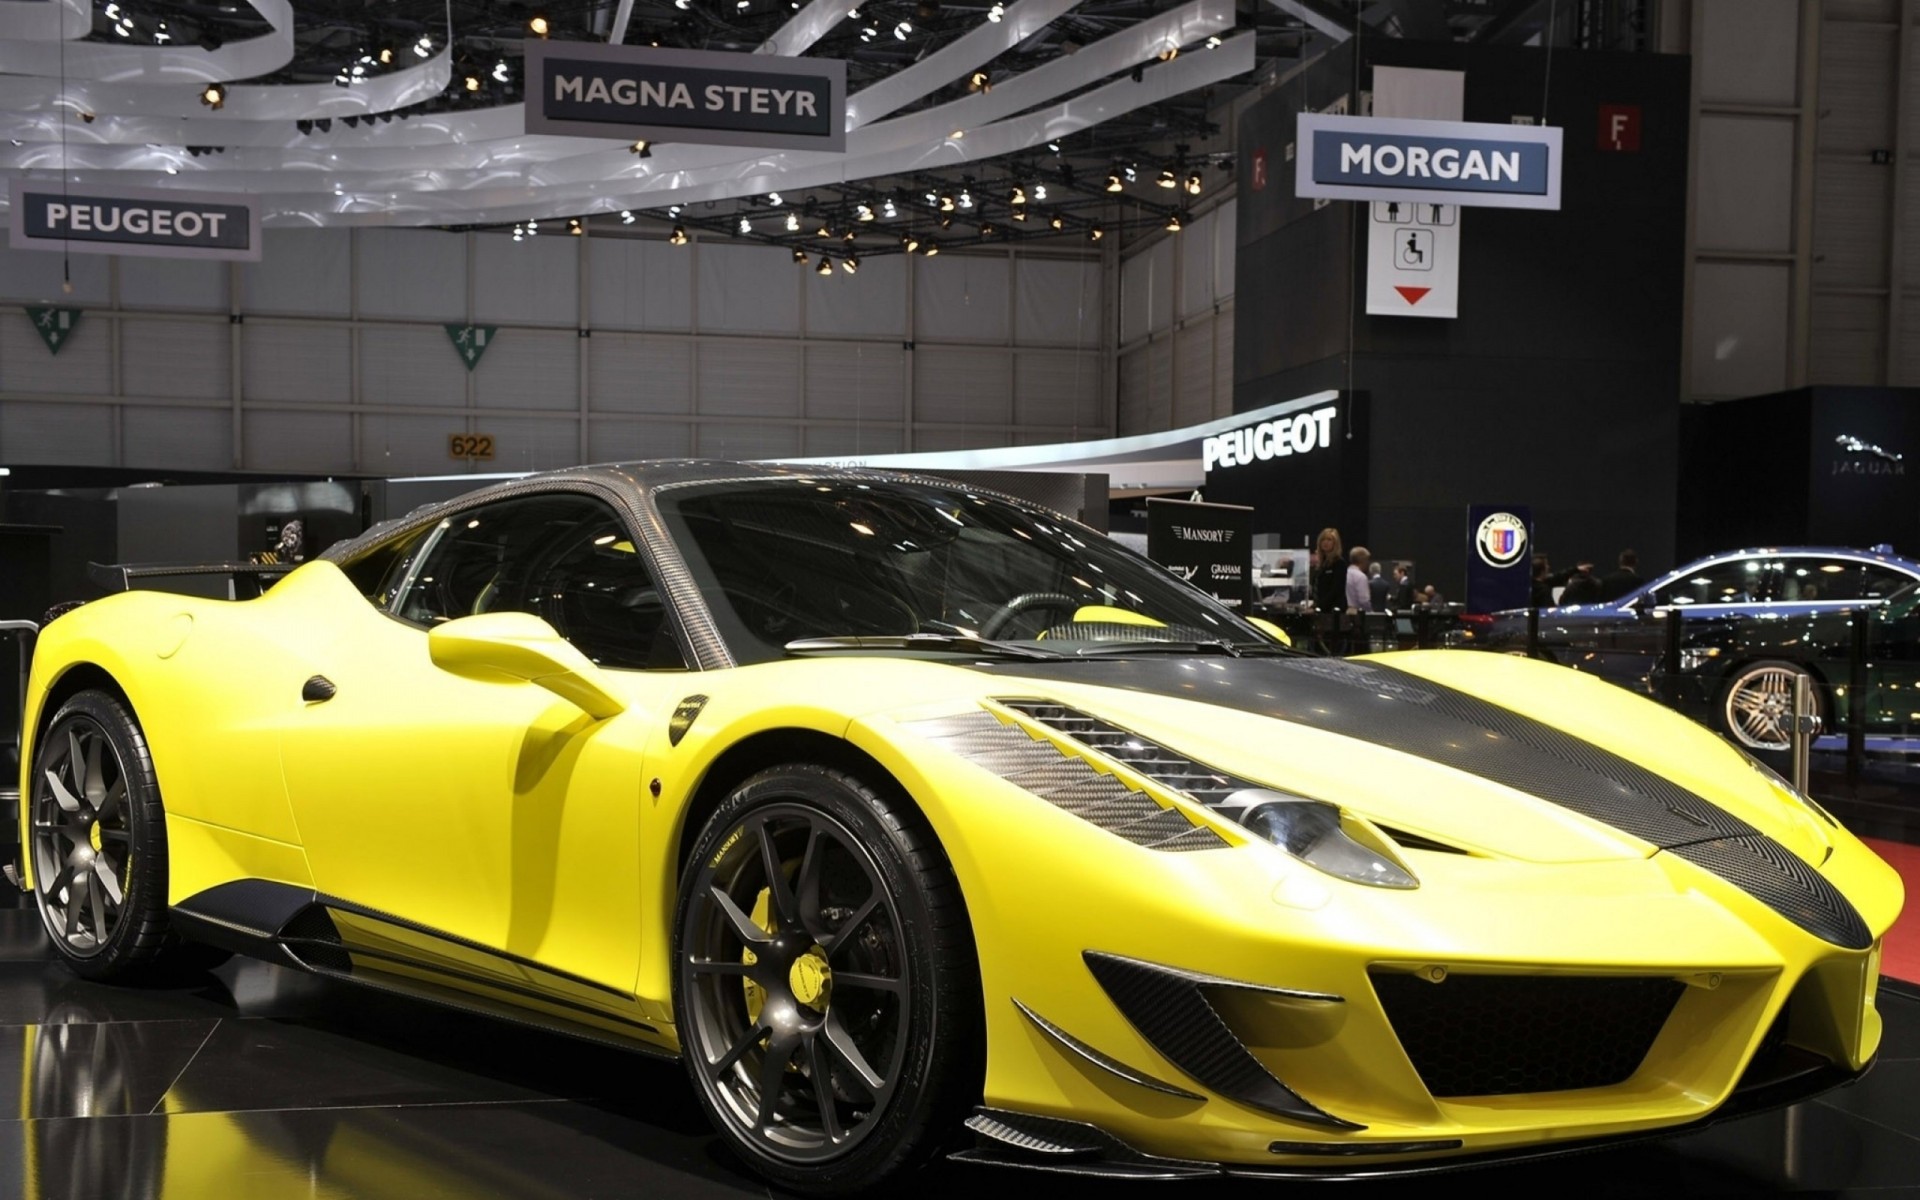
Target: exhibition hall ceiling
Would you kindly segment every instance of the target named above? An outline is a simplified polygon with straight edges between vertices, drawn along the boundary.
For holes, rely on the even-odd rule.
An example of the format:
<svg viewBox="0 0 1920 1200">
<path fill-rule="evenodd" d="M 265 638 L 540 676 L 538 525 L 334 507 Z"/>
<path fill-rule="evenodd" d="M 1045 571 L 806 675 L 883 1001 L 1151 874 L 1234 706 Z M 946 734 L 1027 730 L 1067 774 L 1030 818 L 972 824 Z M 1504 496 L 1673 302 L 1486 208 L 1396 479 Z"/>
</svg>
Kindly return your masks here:
<svg viewBox="0 0 1920 1200">
<path fill-rule="evenodd" d="M 44 0 L 0 5 L 0 173 L 43 181 L 257 195 L 266 225 L 507 227 L 523 238 L 648 217 L 721 234 L 814 249 L 825 237 L 867 254 L 1043 236 L 1095 240 L 1124 226 L 1173 226 L 1232 170 L 1216 113 L 1234 93 L 1345 36 L 1512 36 L 1534 5 L 1323 0 L 1013 0 L 613 0 L 548 4 L 426 0 Z M 847 63 L 846 153 L 618 141 L 525 133 L 523 47 L 541 39 L 837 58 Z"/>
</svg>

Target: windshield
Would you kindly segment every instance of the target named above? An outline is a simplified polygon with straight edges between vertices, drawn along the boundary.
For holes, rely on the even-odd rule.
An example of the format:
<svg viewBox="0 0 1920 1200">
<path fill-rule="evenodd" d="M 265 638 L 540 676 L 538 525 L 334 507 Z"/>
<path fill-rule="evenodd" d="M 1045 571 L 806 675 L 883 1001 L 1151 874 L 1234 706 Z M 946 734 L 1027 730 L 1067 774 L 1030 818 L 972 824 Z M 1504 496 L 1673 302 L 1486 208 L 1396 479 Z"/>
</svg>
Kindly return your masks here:
<svg viewBox="0 0 1920 1200">
<path fill-rule="evenodd" d="M 1078 654 L 1115 643 L 1214 643 L 1273 649 L 1273 644 L 1218 603 L 1117 543 L 1034 509 L 955 488 L 896 481 L 857 482 L 804 479 L 760 479 L 663 489 L 657 504 L 729 646 L 741 663 L 781 658 L 792 641 L 839 637 L 892 638 L 925 633 L 1015 643 L 1027 648 Z"/>
</svg>

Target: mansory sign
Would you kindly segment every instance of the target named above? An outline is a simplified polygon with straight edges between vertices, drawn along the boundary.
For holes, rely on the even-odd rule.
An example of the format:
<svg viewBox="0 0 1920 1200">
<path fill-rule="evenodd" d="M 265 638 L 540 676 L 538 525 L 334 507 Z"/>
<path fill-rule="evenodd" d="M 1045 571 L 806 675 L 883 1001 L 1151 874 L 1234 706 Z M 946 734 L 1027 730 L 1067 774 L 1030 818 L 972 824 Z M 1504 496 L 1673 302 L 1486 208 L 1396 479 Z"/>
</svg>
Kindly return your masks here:
<svg viewBox="0 0 1920 1200">
<path fill-rule="evenodd" d="M 82 190 L 15 179 L 11 183 L 10 245 L 14 248 L 158 256 L 257 260 L 261 257 L 258 207 L 246 197 L 165 190 L 88 186 Z"/>
<path fill-rule="evenodd" d="M 1488 207 L 1559 209 L 1562 131 L 1556 127 L 1516 126 L 1464 122 L 1353 117 L 1307 113 L 1298 117 L 1299 151 L 1296 155 L 1296 193 L 1303 197 L 1426 201 Z"/>
<path fill-rule="evenodd" d="M 845 61 L 838 59 L 792 59 L 774 55 L 740 54 L 642 47 L 528 42 L 526 60 L 527 79 L 526 130 L 532 132 L 683 142 L 839 151 L 845 149 Z"/>
</svg>

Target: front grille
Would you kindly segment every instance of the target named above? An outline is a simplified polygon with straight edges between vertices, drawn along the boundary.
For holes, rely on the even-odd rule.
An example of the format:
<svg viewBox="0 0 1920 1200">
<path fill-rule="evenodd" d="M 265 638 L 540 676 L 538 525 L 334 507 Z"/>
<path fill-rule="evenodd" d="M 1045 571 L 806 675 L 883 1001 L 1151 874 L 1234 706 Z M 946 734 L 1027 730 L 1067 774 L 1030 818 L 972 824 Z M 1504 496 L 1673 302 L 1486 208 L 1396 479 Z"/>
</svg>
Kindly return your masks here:
<svg viewBox="0 0 1920 1200">
<path fill-rule="evenodd" d="M 1427 1089 L 1436 1097 L 1505 1095 L 1610 1086 L 1625 1081 L 1638 1069 L 1686 986 L 1667 978 L 1452 975 L 1437 984 L 1405 972 L 1374 971 L 1370 978 L 1391 1025 Z"/>
</svg>

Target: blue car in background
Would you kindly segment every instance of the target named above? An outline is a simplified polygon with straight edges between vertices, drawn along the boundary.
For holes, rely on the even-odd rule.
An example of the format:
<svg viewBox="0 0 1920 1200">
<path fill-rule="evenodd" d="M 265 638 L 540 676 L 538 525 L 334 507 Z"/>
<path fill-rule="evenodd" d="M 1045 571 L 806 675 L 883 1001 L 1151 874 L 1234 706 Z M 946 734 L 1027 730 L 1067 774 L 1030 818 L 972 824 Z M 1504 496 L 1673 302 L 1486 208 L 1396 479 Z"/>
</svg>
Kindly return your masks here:
<svg viewBox="0 0 1920 1200">
<path fill-rule="evenodd" d="M 1534 654 L 1648 694 L 1661 695 L 1656 678 L 1666 646 L 1666 614 L 1677 608 L 1684 613 L 1680 670 L 1683 686 L 1676 688 L 1682 708 L 1751 749 L 1776 750 L 1786 745 L 1785 726 L 1796 676 L 1810 675 L 1816 683 L 1816 704 L 1831 723 L 1836 711 L 1833 693 L 1816 659 L 1845 658 L 1846 646 L 1824 644 L 1845 635 L 1846 621 L 1822 619 L 1862 608 L 1876 609 L 1920 580 L 1920 561 L 1895 555 L 1885 548 L 1783 547 L 1744 550 L 1707 556 L 1670 572 L 1611 602 L 1541 609 Z M 1528 610 L 1518 609 L 1496 613 L 1488 624 L 1461 632 L 1454 643 L 1513 653 L 1528 653 Z"/>
</svg>

